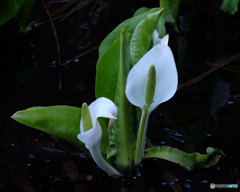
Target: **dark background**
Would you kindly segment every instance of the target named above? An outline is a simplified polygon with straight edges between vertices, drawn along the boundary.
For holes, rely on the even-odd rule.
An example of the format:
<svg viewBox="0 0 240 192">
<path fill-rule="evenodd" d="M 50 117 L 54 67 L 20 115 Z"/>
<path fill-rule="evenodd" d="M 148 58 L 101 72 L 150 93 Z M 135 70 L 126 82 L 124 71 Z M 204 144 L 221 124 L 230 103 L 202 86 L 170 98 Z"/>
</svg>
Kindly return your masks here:
<svg viewBox="0 0 240 192">
<path fill-rule="evenodd" d="M 104 172 L 97 168 L 94 162 L 74 147 L 56 138 L 19 124 L 9 118 L 14 112 L 33 106 L 66 105 L 80 107 L 83 102 L 91 103 L 95 99 L 94 92 L 96 62 L 98 57 L 97 48 L 106 35 L 120 23 L 133 15 L 136 9 L 143 6 L 152 7 L 158 7 L 158 1 L 131 1 L 123 0 L 101 1 L 85 0 L 84 6 L 65 18 L 66 14 L 77 4 L 57 14 L 57 10 L 70 2 L 66 1 L 44 1 L 53 19 L 60 49 L 60 60 L 57 52 L 56 41 L 46 10 L 41 1 L 36 0 L 30 22 L 37 21 L 28 33 L 20 33 L 18 22 L 14 19 L 0 27 L 0 104 L 0 191 L 25 191 L 29 192 L 40 191 L 131 191 L 177 191 L 191 192 L 210 191 L 209 183 L 224 184 L 240 184 L 240 140 L 240 75 L 239 57 L 231 62 L 231 57 L 240 52 L 240 13 L 229 15 L 219 10 L 222 1 L 196 0 L 182 0 L 177 21 L 180 32 L 176 33 L 168 23 L 167 28 L 170 35 L 170 46 L 174 53 L 179 75 L 179 83 L 182 87 L 171 100 L 161 105 L 151 115 L 149 126 L 148 137 L 150 142 L 157 145 L 168 145 L 179 148 L 187 152 L 197 152 L 205 153 L 205 149 L 209 146 L 221 148 L 227 156 L 216 165 L 208 169 L 199 169 L 189 172 L 177 165 L 161 160 L 150 160 L 144 161 L 140 172 L 131 171 L 123 178 L 108 177 Z M 212 72 L 201 80 L 198 76 L 212 68 Z M 190 86 L 186 86 L 185 82 L 194 78 L 198 81 Z M 228 64 L 221 67 L 223 61 Z"/>
</svg>

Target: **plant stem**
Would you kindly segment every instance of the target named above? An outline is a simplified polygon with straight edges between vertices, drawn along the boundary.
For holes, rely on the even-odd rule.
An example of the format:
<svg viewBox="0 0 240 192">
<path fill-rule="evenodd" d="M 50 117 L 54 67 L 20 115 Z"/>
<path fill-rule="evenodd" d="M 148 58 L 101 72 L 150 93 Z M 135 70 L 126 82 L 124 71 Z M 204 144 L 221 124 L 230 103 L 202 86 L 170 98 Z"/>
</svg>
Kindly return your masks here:
<svg viewBox="0 0 240 192">
<path fill-rule="evenodd" d="M 148 121 L 150 112 L 148 111 L 149 107 L 144 107 L 142 110 L 142 112 L 140 124 L 138 131 L 138 135 L 136 144 L 135 155 L 134 160 L 135 164 L 139 164 L 141 161 L 143 157 L 143 152 L 144 152 L 146 136 L 147 128 Z"/>
<path fill-rule="evenodd" d="M 126 36 L 125 29 L 122 29 L 120 35 L 120 59 L 118 77 L 117 87 L 118 97 L 118 101 L 117 98 L 115 100 L 118 106 L 118 117 L 119 133 L 118 138 L 119 136 L 119 154 L 117 158 L 116 159 L 117 164 L 121 165 L 119 166 L 128 167 L 131 163 L 132 158 L 133 160 L 133 154 L 131 153 L 130 142 L 131 142 L 130 137 L 130 132 L 129 125 L 132 123 L 129 121 L 129 117 L 128 115 L 130 110 L 129 109 L 129 104 L 125 94 L 125 89 L 127 74 L 128 74 L 130 70 L 128 58 L 129 47 L 128 44 L 128 37 Z"/>
<path fill-rule="evenodd" d="M 106 172 L 111 175 L 121 175 L 121 173 L 119 172 L 114 168 L 106 162 L 102 155 L 100 150 L 100 146 L 94 146 L 93 148 L 89 149 L 90 153 L 91 153 L 92 157 L 95 162 L 100 168 Z"/>
</svg>

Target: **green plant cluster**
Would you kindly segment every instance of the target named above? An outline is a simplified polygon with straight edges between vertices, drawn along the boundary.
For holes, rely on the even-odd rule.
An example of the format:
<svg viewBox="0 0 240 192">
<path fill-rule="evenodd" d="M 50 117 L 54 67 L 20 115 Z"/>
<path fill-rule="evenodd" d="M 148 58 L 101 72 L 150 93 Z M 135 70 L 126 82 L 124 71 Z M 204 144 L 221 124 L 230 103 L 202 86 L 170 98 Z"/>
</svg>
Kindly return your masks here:
<svg viewBox="0 0 240 192">
<path fill-rule="evenodd" d="M 162 1 L 161 8 L 142 8 L 136 11 L 133 17 L 123 22 L 119 25 L 104 39 L 99 48 L 99 58 L 97 62 L 96 73 L 96 79 L 95 90 L 96 98 L 105 97 L 113 101 L 117 107 L 118 111 L 118 117 L 111 130 L 108 130 L 108 120 L 101 118 L 99 120 L 101 125 L 102 131 L 101 152 L 105 158 L 117 167 L 121 171 L 130 166 L 134 158 L 134 153 L 136 145 L 137 129 L 140 118 L 140 114 L 139 109 L 132 105 L 126 97 L 125 92 L 127 75 L 131 69 L 148 51 L 153 44 L 152 39 L 155 28 L 159 32 L 160 36 L 166 35 L 165 22 L 170 22 L 177 32 L 176 20 L 179 2 L 176 0 L 176 3 L 166 4 L 169 1 Z M 12 118 L 23 124 L 56 136 L 74 145 L 83 151 L 87 152 L 85 145 L 77 139 L 77 135 L 80 131 L 81 108 L 66 106 L 52 106 L 48 107 L 34 107 L 21 111 L 15 113 Z M 193 169 L 194 166 L 207 167 L 217 163 L 219 159 L 223 154 L 221 150 L 214 149 L 206 154 L 188 154 L 177 149 L 165 146 L 146 150 L 145 158 L 162 158 L 179 164 L 189 169 Z"/>
</svg>

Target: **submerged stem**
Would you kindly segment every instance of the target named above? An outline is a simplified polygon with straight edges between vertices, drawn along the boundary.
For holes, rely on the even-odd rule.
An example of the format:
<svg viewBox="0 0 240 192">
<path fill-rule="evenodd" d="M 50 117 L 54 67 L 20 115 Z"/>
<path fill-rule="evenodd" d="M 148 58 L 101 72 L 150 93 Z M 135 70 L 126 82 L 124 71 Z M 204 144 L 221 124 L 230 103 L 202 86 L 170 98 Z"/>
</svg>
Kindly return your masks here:
<svg viewBox="0 0 240 192">
<path fill-rule="evenodd" d="M 142 113 L 140 122 L 140 126 L 139 126 L 137 139 L 135 153 L 134 160 L 135 164 L 139 164 L 141 161 L 143 157 L 143 152 L 144 152 L 146 136 L 147 128 L 148 121 L 150 112 L 148 111 L 149 107 L 145 107 L 142 109 Z"/>
</svg>

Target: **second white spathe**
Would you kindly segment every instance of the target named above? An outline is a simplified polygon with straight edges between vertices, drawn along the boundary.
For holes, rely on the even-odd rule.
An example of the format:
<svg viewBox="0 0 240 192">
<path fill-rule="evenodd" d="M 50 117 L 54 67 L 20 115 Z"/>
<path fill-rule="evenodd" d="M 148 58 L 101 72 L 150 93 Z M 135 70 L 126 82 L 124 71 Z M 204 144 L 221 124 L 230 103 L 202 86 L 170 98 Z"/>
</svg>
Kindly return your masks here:
<svg viewBox="0 0 240 192">
<path fill-rule="evenodd" d="M 83 121 L 81 117 L 80 125 L 80 129 L 81 133 L 76 137 L 82 142 L 83 142 L 91 154 L 93 159 L 100 168 L 109 174 L 114 175 L 121 175 L 121 173 L 119 172 L 109 164 L 106 162 L 101 153 L 100 148 L 101 141 L 102 137 L 102 129 L 98 121 L 98 117 L 103 117 L 111 119 L 116 119 L 117 117 L 117 108 L 113 102 L 107 98 L 101 97 L 96 100 L 89 105 L 90 116 L 92 116 L 88 119 L 91 121 L 92 127 L 92 128 L 84 132 Z"/>
</svg>

